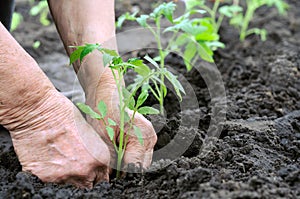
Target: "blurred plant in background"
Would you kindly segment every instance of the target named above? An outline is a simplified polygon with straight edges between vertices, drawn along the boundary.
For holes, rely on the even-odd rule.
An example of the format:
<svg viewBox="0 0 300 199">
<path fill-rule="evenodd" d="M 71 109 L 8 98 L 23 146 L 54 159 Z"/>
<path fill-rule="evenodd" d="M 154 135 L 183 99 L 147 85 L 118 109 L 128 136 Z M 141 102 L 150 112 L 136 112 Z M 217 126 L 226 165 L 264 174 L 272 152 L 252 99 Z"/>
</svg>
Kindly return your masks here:
<svg viewBox="0 0 300 199">
<path fill-rule="evenodd" d="M 47 26 L 51 24 L 51 23 L 48 18 L 49 10 L 48 4 L 46 0 L 39 1 L 38 3 L 35 3 L 35 0 L 28 0 L 29 3 L 31 7 L 29 11 L 29 15 L 32 16 L 39 16 L 39 20 L 40 22 L 43 26 Z M 23 16 L 22 14 L 18 12 L 14 12 L 13 14 L 11 27 L 11 31 L 12 31 L 16 30 L 23 20 Z"/>
</svg>

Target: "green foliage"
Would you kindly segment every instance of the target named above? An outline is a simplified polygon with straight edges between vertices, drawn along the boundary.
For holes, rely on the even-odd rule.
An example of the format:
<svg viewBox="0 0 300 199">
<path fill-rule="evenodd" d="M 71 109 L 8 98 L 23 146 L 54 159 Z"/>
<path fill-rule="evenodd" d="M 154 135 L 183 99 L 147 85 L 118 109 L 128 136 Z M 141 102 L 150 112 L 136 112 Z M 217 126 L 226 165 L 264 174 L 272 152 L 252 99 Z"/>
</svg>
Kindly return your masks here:
<svg viewBox="0 0 300 199">
<path fill-rule="evenodd" d="M 267 6 L 272 7 L 270 6 L 275 6 L 280 14 L 286 14 L 286 11 L 289 5 L 282 0 L 246 0 L 246 9 L 243 13 L 243 8 L 242 10 L 241 6 L 239 10 L 235 10 L 234 15 L 231 17 L 230 24 L 236 27 L 240 32 L 240 41 L 244 41 L 247 36 L 253 34 L 259 35 L 260 36 L 262 41 L 266 40 L 267 31 L 265 29 L 253 28 L 248 29 L 250 21 L 252 20 L 256 10 L 261 7 L 263 6 Z"/>
<path fill-rule="evenodd" d="M 149 95 L 148 89 L 151 89 L 157 96 L 159 91 L 157 84 L 162 84 L 166 90 L 165 83 L 159 78 L 165 77 L 170 81 L 176 91 L 177 95 L 181 98 L 181 92 L 184 93 L 183 87 L 181 85 L 176 76 L 164 68 L 157 67 L 154 69 L 150 69 L 140 58 L 132 58 L 125 61 L 113 50 L 102 48 L 100 44 L 87 44 L 83 46 L 71 46 L 76 49 L 70 56 L 70 65 L 79 59 L 80 62 L 89 54 L 96 50 L 100 52 L 103 56 L 103 65 L 110 68 L 117 86 L 119 98 L 120 121 L 119 126 L 119 133 L 118 140 L 116 140 L 115 132 L 113 127 L 116 126 L 116 122 L 111 118 L 109 118 L 107 114 L 108 110 L 106 104 L 102 101 L 99 102 L 97 106 L 98 111 L 94 111 L 91 107 L 82 103 L 77 104 L 80 110 L 88 115 L 92 118 L 102 121 L 106 128 L 107 133 L 114 146 L 115 149 L 118 156 L 117 166 L 117 170 L 120 171 L 123 156 L 125 151 L 128 138 L 130 132 L 133 132 L 142 146 L 144 144 L 141 130 L 133 124 L 134 118 L 137 112 L 144 115 L 149 114 L 159 114 L 159 111 L 149 106 L 143 106 Z M 139 78 L 132 84 L 127 87 L 127 88 L 123 86 L 123 77 L 130 68 L 137 73 Z M 127 112 L 128 108 L 133 112 L 130 116 Z M 150 82 L 156 86 L 156 89 L 151 87 Z M 125 125 L 129 127 L 125 134 Z M 158 66 L 156 62 L 151 59 L 151 62 Z M 142 90 L 142 91 L 137 97 L 137 91 Z M 147 87 L 147 89 L 143 89 L 143 87 Z M 146 58 L 150 59 L 148 55 Z"/>
<path fill-rule="evenodd" d="M 153 60 L 160 61 L 160 67 L 164 67 L 163 59 L 168 55 L 170 51 L 177 52 L 183 56 L 187 70 L 191 70 L 193 64 L 197 61 L 199 57 L 209 62 L 213 62 L 213 51 L 220 47 L 225 47 L 219 40 L 219 36 L 210 21 L 206 18 L 192 18 L 196 14 L 203 14 L 206 12 L 201 9 L 194 9 L 194 6 L 199 5 L 199 1 L 186 1 L 187 9 L 184 14 L 175 19 L 173 15 L 177 5 L 172 2 L 161 4 L 153 10 L 153 12 L 148 15 L 142 15 L 137 18 L 137 13 L 131 14 L 127 13 L 119 17 L 116 27 L 120 28 L 125 20 L 136 21 L 141 27 L 148 28 L 152 32 L 156 39 L 158 49 L 161 51 L 158 57 Z M 163 33 L 172 32 L 173 35 L 169 41 L 169 45 L 163 49 L 161 39 L 161 17 L 165 17 L 171 24 L 165 29 Z M 154 22 L 156 26 L 156 30 L 151 26 L 151 22 Z"/>
<path fill-rule="evenodd" d="M 45 1 L 41 1 L 36 5 L 34 6 L 30 9 L 29 14 L 32 16 L 38 16 L 39 14 L 39 20 L 42 25 L 47 26 L 51 24 L 51 23 L 48 19 L 47 17 L 49 12 L 49 9 L 47 1 L 43 0 Z"/>
<path fill-rule="evenodd" d="M 20 24 L 23 20 L 23 16 L 19 13 L 18 12 L 14 12 L 12 18 L 11 29 L 12 33 Z"/>
</svg>

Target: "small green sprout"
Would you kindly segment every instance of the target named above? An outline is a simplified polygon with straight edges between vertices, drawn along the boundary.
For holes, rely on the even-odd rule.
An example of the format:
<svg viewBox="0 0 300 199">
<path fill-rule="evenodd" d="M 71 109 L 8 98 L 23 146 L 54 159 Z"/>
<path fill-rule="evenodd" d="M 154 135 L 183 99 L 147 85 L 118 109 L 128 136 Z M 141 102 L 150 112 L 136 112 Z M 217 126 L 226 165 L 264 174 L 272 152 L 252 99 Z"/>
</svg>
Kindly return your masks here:
<svg viewBox="0 0 300 199">
<path fill-rule="evenodd" d="M 134 118 L 137 112 L 143 115 L 152 114 L 159 114 L 159 111 L 149 106 L 142 106 L 149 96 L 148 89 L 142 89 L 142 87 L 146 87 L 153 90 L 153 89 L 149 83 L 153 83 L 158 93 L 158 84 L 163 84 L 165 89 L 166 87 L 159 77 L 164 76 L 170 80 L 179 96 L 182 97 L 180 92 L 185 93 L 180 83 L 175 76 L 164 68 L 156 68 L 151 70 L 141 59 L 135 58 L 128 59 L 127 61 L 123 61 L 116 51 L 104 48 L 102 48 L 100 44 L 87 44 L 83 46 L 75 46 L 76 50 L 70 55 L 70 65 L 79 59 L 80 63 L 89 53 L 97 49 L 103 56 L 103 64 L 106 68 L 108 66 L 111 70 L 116 84 L 119 97 L 119 108 L 120 112 L 119 125 L 119 134 L 118 141 L 113 127 L 117 125 L 115 121 L 107 116 L 107 112 L 108 112 L 106 104 L 102 101 L 98 102 L 97 111 L 95 111 L 90 107 L 82 103 L 77 103 L 78 108 L 92 118 L 102 121 L 106 128 L 107 133 L 114 146 L 117 156 L 117 177 L 119 177 L 123 158 L 129 136 L 129 132 L 133 131 L 142 146 L 144 143 L 141 129 L 134 125 Z M 130 85 L 126 88 L 123 83 L 124 76 L 129 69 L 133 70 L 139 75 L 139 79 L 134 84 Z M 125 123 L 129 128 L 125 134 Z M 132 113 L 129 115 L 127 110 L 131 110 Z M 142 90 L 138 96 L 137 92 L 141 90 Z"/>
<path fill-rule="evenodd" d="M 261 40 L 264 41 L 266 40 L 267 32 L 265 29 L 255 28 L 248 28 L 251 21 L 252 20 L 256 10 L 261 7 L 264 6 L 270 6 L 268 7 L 274 6 L 276 7 L 280 15 L 286 14 L 286 11 L 289 5 L 282 0 L 246 0 L 246 10 L 244 14 L 242 8 L 233 15 L 230 21 L 230 24 L 234 26 L 240 30 L 240 41 L 244 41 L 246 37 L 252 34 L 260 35 Z"/>
<path fill-rule="evenodd" d="M 39 19 L 40 23 L 44 26 L 47 26 L 51 24 L 51 23 L 48 19 L 47 17 L 49 12 L 49 9 L 47 1 L 43 0 L 45 1 L 40 1 L 37 5 L 33 6 L 30 10 L 29 13 L 31 16 L 35 16 L 39 15 Z"/>
</svg>

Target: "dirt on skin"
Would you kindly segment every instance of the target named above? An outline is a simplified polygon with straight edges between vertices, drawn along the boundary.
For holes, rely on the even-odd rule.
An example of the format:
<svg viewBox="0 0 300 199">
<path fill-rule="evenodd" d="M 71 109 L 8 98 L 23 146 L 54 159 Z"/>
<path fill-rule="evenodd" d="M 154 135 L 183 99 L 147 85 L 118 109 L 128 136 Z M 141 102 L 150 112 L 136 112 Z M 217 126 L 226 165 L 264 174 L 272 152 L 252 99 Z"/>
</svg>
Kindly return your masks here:
<svg viewBox="0 0 300 199">
<path fill-rule="evenodd" d="M 227 101 L 226 119 L 219 137 L 207 137 L 207 132 L 212 116 L 212 103 L 210 94 L 204 80 L 195 69 L 187 74 L 182 61 L 177 55 L 170 55 L 167 59 L 167 63 L 183 74 L 193 87 L 197 96 L 199 108 L 192 110 L 188 110 L 188 114 L 181 113 L 176 99 L 172 93 L 168 94 L 166 101 L 166 110 L 169 117 L 164 121 L 160 118 L 151 118 L 153 122 L 162 124 L 162 128 L 158 133 L 157 150 L 171 142 L 175 135 L 194 135 L 195 139 L 184 155 L 172 161 L 168 160 L 156 160 L 152 166 L 152 170 L 142 174 L 127 174 L 126 178 L 119 180 L 113 179 L 109 182 L 98 183 L 92 190 L 74 188 L 70 185 L 44 184 L 36 177 L 21 171 L 21 167 L 14 152 L 9 135 L 4 129 L 0 130 L 0 198 L 300 198 L 300 46 L 300 2 L 295 0 L 289 0 L 290 8 L 288 16 L 279 17 L 274 9 L 264 8 L 259 10 L 259 15 L 252 24 L 259 27 L 264 27 L 269 31 L 267 42 L 261 42 L 257 36 L 250 36 L 244 43 L 238 42 L 238 34 L 236 30 L 224 24 L 220 30 L 222 41 L 227 45 L 225 49 L 216 51 L 215 60 L 225 85 Z M 35 18 L 27 16 L 26 20 L 13 35 L 32 56 L 37 59 L 43 69 L 58 89 L 69 97 L 75 96 L 78 101 L 82 100 L 80 94 L 69 94 L 73 89 L 75 76 L 71 68 L 65 67 L 68 62 L 61 43 L 53 25 L 42 28 Z M 199 117 L 199 128 L 180 127 L 180 121 L 183 117 L 189 121 Z M 141 7 L 147 14 L 151 6 L 135 1 L 130 4 L 134 7 Z M 32 41 L 39 39 L 42 44 L 39 49 L 32 49 Z M 21 3 L 17 9 L 24 14 L 27 12 L 28 6 Z M 117 4 L 117 15 L 123 12 L 124 8 Z M 139 56 L 152 51 L 146 50 L 138 52 Z M 81 90 L 76 83 L 75 90 Z"/>
</svg>

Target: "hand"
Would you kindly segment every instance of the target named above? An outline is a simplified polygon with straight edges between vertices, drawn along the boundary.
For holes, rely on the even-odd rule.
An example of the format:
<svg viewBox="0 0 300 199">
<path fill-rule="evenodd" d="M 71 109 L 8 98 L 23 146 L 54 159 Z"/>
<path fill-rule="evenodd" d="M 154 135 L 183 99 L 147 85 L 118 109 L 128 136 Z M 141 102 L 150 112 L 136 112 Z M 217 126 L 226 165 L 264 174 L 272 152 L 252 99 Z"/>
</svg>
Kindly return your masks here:
<svg viewBox="0 0 300 199">
<path fill-rule="evenodd" d="M 104 180 L 108 181 L 108 179 L 110 157 L 107 145 L 102 140 L 93 129 L 90 125 L 88 125 L 80 113 L 69 100 L 56 91 L 53 91 L 44 96 L 47 100 L 41 99 L 42 103 L 31 104 L 31 110 L 22 109 L 31 113 L 27 116 L 25 113 L 21 121 L 24 128 L 20 129 L 16 128 L 10 130 L 15 150 L 24 171 L 30 172 L 38 176 L 42 181 L 47 182 L 65 183 L 72 184 L 78 187 L 86 187 L 91 188 L 96 183 Z"/>
<path fill-rule="evenodd" d="M 154 145 L 156 144 L 157 138 L 156 134 L 152 125 L 145 117 L 138 113 L 136 113 L 134 119 L 134 125 L 139 127 L 142 132 L 142 136 L 144 143 L 142 146 L 133 132 L 125 132 L 126 134 L 130 133 L 125 152 L 123 162 L 123 164 L 126 168 L 126 164 L 133 163 L 137 165 L 141 165 L 145 168 L 149 167 L 151 163 L 152 159 Z M 110 69 L 106 68 L 100 77 L 97 86 L 93 89 L 89 89 L 89 93 L 87 96 L 87 104 L 91 106 L 93 110 L 97 111 L 97 106 L 100 101 L 103 100 L 107 106 L 108 111 L 107 118 L 110 118 L 119 123 L 119 97 L 117 91 L 117 87 L 114 80 Z M 115 151 L 111 141 L 106 131 L 103 123 L 97 120 L 88 117 L 88 121 L 100 135 L 110 148 L 111 156 L 111 165 L 114 166 L 116 160 Z M 114 136 L 116 143 L 119 135 L 119 128 L 117 125 L 114 129 L 117 134 Z M 133 111 L 128 111 L 130 117 Z"/>
</svg>

